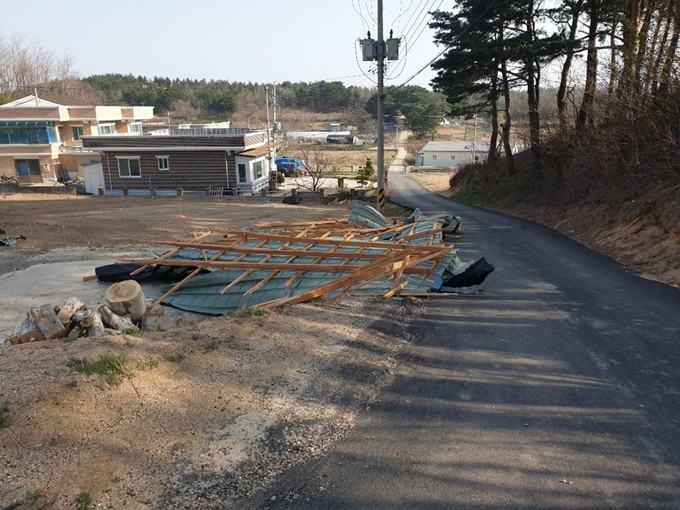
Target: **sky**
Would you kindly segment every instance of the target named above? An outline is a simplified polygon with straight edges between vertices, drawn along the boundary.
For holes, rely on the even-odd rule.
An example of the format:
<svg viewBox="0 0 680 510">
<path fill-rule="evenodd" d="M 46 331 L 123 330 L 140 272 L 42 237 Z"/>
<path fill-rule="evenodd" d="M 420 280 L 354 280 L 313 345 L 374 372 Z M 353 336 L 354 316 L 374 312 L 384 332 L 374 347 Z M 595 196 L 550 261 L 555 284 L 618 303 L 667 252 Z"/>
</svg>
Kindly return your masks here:
<svg viewBox="0 0 680 510">
<path fill-rule="evenodd" d="M 116 73 L 136 75 L 262 83 L 340 81 L 348 85 L 374 87 L 376 79 L 376 64 L 362 61 L 358 42 L 370 29 L 373 39 L 377 38 L 377 0 L 117 0 L 111 3 L 94 0 L 33 0 L 27 4 L 13 0 L 0 0 L 0 36 L 5 39 L 15 35 L 60 54 L 66 52 L 74 57 L 76 70 L 82 78 L 93 74 Z M 443 50 L 433 43 L 433 32 L 427 26 L 430 10 L 452 10 L 454 0 L 383 0 L 385 38 L 393 29 L 394 37 L 404 37 L 398 61 L 388 63 L 385 85 L 400 85 L 410 79 L 408 83 L 428 87 L 434 73 L 429 67 L 415 75 Z"/>
</svg>

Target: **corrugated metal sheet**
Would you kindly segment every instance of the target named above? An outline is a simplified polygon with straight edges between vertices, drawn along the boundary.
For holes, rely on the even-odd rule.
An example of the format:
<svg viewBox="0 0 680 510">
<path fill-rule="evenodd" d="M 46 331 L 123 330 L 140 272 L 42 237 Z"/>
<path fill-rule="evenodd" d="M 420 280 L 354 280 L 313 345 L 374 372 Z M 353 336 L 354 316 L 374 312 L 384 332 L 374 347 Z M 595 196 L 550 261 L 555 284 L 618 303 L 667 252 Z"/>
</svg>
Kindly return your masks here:
<svg viewBox="0 0 680 510">
<path fill-rule="evenodd" d="M 388 297 L 397 294 L 422 294 L 438 288 L 445 274 L 459 274 L 468 266 L 458 259 L 458 251 L 443 243 L 442 227 L 451 219 L 445 215 L 429 217 L 418 211 L 404 221 L 388 219 L 371 207 L 358 202 L 347 219 L 312 222 L 260 224 L 254 229 L 214 231 L 206 233 L 187 243 L 169 243 L 176 248 L 155 259 L 141 259 L 125 261 L 144 264 L 177 265 L 197 268 L 190 276 L 175 286 L 169 286 L 160 301 L 186 310 L 211 314 L 222 314 L 234 308 L 255 306 L 270 307 L 322 297 L 331 298 L 350 292 L 378 294 Z M 198 274 L 198 268 L 207 268 L 211 273 Z"/>
</svg>

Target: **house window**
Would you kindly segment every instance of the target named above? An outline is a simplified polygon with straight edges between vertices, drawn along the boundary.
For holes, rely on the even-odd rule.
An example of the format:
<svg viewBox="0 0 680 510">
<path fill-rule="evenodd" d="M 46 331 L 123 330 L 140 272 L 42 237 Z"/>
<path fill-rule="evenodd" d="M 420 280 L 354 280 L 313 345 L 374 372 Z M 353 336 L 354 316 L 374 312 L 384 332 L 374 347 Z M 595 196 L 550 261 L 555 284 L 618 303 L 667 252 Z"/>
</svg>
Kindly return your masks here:
<svg viewBox="0 0 680 510">
<path fill-rule="evenodd" d="M 258 179 L 262 177 L 263 173 L 262 165 L 262 161 L 258 161 L 253 163 L 253 168 L 255 176 L 255 179 Z"/>
<path fill-rule="evenodd" d="M 437 160 L 437 155 L 433 155 L 432 158 L 433 160 Z"/>
<path fill-rule="evenodd" d="M 65 134 L 64 127 L 62 126 L 58 126 L 57 129 L 59 137 L 59 141 L 62 145 L 65 141 Z"/>
<path fill-rule="evenodd" d="M 18 159 L 14 161 L 15 165 L 15 169 L 18 176 L 41 176 L 40 167 L 40 163 L 38 159 Z"/>
<path fill-rule="evenodd" d="M 455 160 L 455 155 L 451 154 L 453 155 L 450 156 L 451 160 Z"/>
<path fill-rule="evenodd" d="M 128 126 L 128 132 L 142 135 L 142 126 L 141 122 L 136 122 L 134 123 L 130 123 Z"/>
<path fill-rule="evenodd" d="M 117 160 L 119 175 L 122 178 L 141 178 L 140 157 L 118 157 Z"/>
<path fill-rule="evenodd" d="M 158 156 L 156 157 L 157 161 L 158 169 L 160 171 L 169 171 L 169 156 Z"/>
<path fill-rule="evenodd" d="M 72 133 L 72 140 L 77 141 L 81 139 L 83 135 L 83 127 L 81 126 L 73 126 L 71 127 Z"/>
<path fill-rule="evenodd" d="M 111 135 L 115 134 L 115 125 L 113 124 L 99 124 L 98 127 L 98 134 L 101 135 Z"/>
<path fill-rule="evenodd" d="M 238 164 L 238 182 L 241 183 L 247 183 L 247 178 L 246 165 L 244 164 Z"/>
</svg>

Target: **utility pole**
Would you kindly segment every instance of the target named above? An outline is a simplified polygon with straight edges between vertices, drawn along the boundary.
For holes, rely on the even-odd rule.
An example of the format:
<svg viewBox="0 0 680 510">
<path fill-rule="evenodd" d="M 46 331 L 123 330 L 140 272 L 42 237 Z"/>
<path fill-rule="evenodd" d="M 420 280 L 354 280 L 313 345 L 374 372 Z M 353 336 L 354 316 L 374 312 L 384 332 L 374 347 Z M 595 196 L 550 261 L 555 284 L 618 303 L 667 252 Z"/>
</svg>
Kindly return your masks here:
<svg viewBox="0 0 680 510">
<path fill-rule="evenodd" d="M 279 182 L 274 180 L 275 175 L 272 171 L 272 167 L 271 138 L 270 111 L 269 113 L 269 93 L 268 86 L 265 86 L 266 117 L 267 125 L 267 147 L 268 151 L 267 155 L 268 167 L 269 189 L 275 189 L 275 184 L 273 183 Z"/>
<path fill-rule="evenodd" d="M 378 96 L 377 105 L 378 151 L 377 160 L 377 182 L 378 186 L 377 201 L 377 207 L 379 211 L 385 206 L 385 176 L 384 153 L 384 71 L 385 47 L 383 31 L 383 0 L 377 0 L 377 20 L 378 26 L 377 55 L 377 92 Z"/>
<path fill-rule="evenodd" d="M 473 165 L 476 161 L 476 149 L 477 129 L 477 113 L 475 113 L 474 116 L 474 126 L 473 147 L 473 152 L 472 163 Z"/>
<path fill-rule="evenodd" d="M 361 40 L 363 61 L 377 61 L 377 112 L 376 116 L 378 145 L 377 176 L 378 185 L 377 206 L 379 210 L 384 207 L 386 191 L 386 177 L 384 155 L 384 82 L 385 59 L 390 60 L 398 60 L 400 39 L 392 37 L 392 30 L 388 40 L 384 41 L 383 18 L 383 0 L 377 0 L 378 22 L 378 41 L 372 39 L 369 31 L 366 39 Z"/>
</svg>

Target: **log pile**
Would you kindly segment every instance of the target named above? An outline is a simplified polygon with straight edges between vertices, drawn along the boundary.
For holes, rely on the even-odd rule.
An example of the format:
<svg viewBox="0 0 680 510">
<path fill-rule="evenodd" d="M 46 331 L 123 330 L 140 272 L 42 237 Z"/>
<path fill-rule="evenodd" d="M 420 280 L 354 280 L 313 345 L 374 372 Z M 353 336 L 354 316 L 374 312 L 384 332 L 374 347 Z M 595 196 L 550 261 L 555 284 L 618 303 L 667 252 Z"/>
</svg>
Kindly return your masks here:
<svg viewBox="0 0 680 510">
<path fill-rule="evenodd" d="M 119 286 L 134 289 L 123 296 L 115 291 L 110 294 L 114 296 L 110 302 L 107 295 L 107 303 L 89 309 L 85 304 L 76 297 L 71 297 L 61 306 L 53 306 L 48 304 L 32 308 L 28 312 L 18 332 L 12 335 L 7 339 L 13 344 L 21 344 L 29 342 L 60 339 L 75 340 L 82 337 L 101 337 L 112 333 L 131 332 L 139 332 L 138 324 L 146 310 L 146 298 L 136 282 L 120 282 Z M 143 308 L 142 314 L 134 316 L 125 312 L 125 307 L 132 306 L 134 312 L 138 312 Z M 120 313 L 113 312 L 112 308 L 116 308 Z"/>
</svg>

